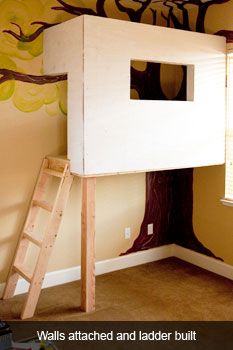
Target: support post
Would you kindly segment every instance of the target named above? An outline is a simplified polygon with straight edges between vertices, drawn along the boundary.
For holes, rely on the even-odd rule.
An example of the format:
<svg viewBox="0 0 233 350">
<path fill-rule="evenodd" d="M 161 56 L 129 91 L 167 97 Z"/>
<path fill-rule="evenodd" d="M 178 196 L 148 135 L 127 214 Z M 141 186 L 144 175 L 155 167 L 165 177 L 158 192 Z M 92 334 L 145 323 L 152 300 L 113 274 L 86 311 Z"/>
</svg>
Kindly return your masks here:
<svg viewBox="0 0 233 350">
<path fill-rule="evenodd" d="M 90 312 L 95 310 L 95 198 L 96 178 L 82 178 L 82 217 L 81 240 L 81 310 L 86 312 Z"/>
</svg>

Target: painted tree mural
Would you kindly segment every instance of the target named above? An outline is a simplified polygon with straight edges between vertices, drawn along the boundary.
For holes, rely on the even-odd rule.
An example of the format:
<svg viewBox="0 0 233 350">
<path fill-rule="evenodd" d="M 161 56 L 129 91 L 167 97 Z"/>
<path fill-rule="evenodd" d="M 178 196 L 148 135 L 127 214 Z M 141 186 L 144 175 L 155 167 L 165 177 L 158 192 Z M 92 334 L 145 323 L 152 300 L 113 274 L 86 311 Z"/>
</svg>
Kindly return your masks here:
<svg viewBox="0 0 233 350">
<path fill-rule="evenodd" d="M 74 17 L 84 14 L 123 19 L 135 22 L 140 22 L 163 25 L 185 30 L 195 30 L 199 32 L 206 32 L 205 19 L 209 8 L 214 5 L 220 5 L 230 0 L 175 0 L 171 1 L 147 0 L 82 0 L 29 0 L 2 0 L 0 6 L 0 100 L 6 100 L 11 98 L 16 108 L 24 112 L 31 112 L 57 101 L 61 110 L 66 114 L 66 75 L 47 76 L 39 72 L 24 72 L 23 63 L 40 57 L 42 52 L 42 36 L 44 29 Z M 188 169 L 152 172 L 146 174 L 146 199 L 145 214 L 138 237 L 127 253 L 146 249 L 173 242 L 185 247 L 213 256 L 211 252 L 200 243 L 194 232 L 192 223 L 193 197 L 192 187 L 193 183 L 193 169 Z M 161 66 L 148 63 L 143 72 L 134 67 L 131 68 L 132 86 L 140 98 L 167 99 L 166 93 L 161 82 Z M 185 99 L 186 72 L 183 67 L 180 87 L 173 99 Z M 226 36 L 229 42 L 233 42 L 233 32 L 223 29 L 216 33 Z M 154 224 L 154 235 L 147 236 L 147 226 L 150 222 Z M 191 15 L 191 7 L 195 9 L 195 15 Z"/>
</svg>

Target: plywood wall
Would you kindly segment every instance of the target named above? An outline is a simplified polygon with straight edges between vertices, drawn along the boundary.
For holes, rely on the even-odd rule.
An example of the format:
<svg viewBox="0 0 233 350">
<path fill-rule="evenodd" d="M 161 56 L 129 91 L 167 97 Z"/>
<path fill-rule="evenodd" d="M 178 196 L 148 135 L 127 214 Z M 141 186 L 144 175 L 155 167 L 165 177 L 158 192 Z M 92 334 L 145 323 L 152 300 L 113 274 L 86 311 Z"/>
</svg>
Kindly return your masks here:
<svg viewBox="0 0 233 350">
<path fill-rule="evenodd" d="M 44 43 L 44 62 L 45 72 L 49 74 L 68 72 L 68 155 L 71 161 L 71 171 L 77 174 L 87 176 L 197 167 L 224 163 L 225 153 L 225 103 L 226 43 L 223 37 L 178 30 L 174 29 L 91 16 L 82 16 L 45 30 Z M 189 95 L 186 101 L 130 100 L 130 63 L 132 59 L 153 62 L 173 63 L 187 66 L 187 89 L 192 92 L 192 99 Z M 62 46 L 65 52 L 60 52 Z M 54 59 L 58 56 L 59 60 Z"/>
</svg>

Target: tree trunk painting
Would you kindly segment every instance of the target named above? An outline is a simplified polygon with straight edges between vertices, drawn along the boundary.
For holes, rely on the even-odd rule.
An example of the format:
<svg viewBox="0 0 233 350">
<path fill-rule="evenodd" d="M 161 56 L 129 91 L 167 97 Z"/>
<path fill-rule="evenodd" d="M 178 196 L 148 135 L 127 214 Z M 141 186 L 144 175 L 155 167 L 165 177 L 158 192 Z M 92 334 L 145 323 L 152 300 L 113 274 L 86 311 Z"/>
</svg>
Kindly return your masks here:
<svg viewBox="0 0 233 350">
<path fill-rule="evenodd" d="M 211 256 L 215 255 L 201 244 L 194 233 L 192 221 L 193 203 L 193 169 L 175 170 L 152 172 L 146 174 L 146 196 L 145 213 L 140 232 L 133 245 L 125 254 L 151 248 L 170 243 L 176 243 L 180 245 Z M 196 7 L 196 31 L 205 32 L 205 17 L 208 10 L 212 5 L 220 5 L 230 0 L 193 0 L 189 1 L 183 0 L 164 1 L 142 0 L 113 0 L 115 8 L 114 14 L 116 18 L 116 12 L 126 15 L 131 22 L 143 22 L 146 15 L 151 17 L 150 22 L 155 25 L 159 14 L 163 18 L 166 26 L 186 30 L 191 30 L 189 14 L 190 5 Z M 131 86 L 138 92 L 139 98 L 156 99 L 167 99 L 161 87 L 160 66 L 148 63 L 146 69 L 142 72 L 131 68 Z M 32 83 L 40 85 L 56 83 L 67 79 L 64 74 L 54 76 L 34 75 L 26 74 L 13 69 L 14 64 L 5 60 L 4 66 L 0 66 L 0 84 L 15 81 L 21 81 L 25 83 Z M 57 0 L 57 5 L 50 8 L 58 13 L 65 13 L 77 16 L 84 14 L 108 17 L 107 0 L 96 0 L 94 8 L 88 7 L 88 1 L 77 1 L 77 5 L 70 5 L 69 1 Z M 40 26 L 29 34 L 25 33 L 20 24 L 12 21 L 13 29 L 4 28 L 4 35 L 8 35 L 20 45 L 29 45 L 37 40 L 45 29 L 57 24 L 39 21 L 31 22 L 31 26 Z M 186 72 L 183 68 L 183 79 L 180 89 L 174 99 L 185 100 Z M 221 30 L 217 34 L 226 36 L 229 43 L 233 41 L 233 31 Z M 147 235 L 147 225 L 153 223 L 154 235 Z M 11 98 L 10 94 L 5 98 Z"/>
<path fill-rule="evenodd" d="M 172 212 L 172 207 L 173 171 L 158 171 L 156 172 L 150 172 L 146 173 L 146 194 L 145 213 L 143 221 L 141 225 L 140 233 L 133 245 L 126 253 L 129 253 L 147 249 L 154 247 L 160 246 L 166 244 L 173 243 L 175 239 L 171 236 L 170 225 L 170 216 Z M 153 223 L 153 235 L 147 235 L 147 225 Z"/>
<path fill-rule="evenodd" d="M 179 170 L 173 170 L 152 172 L 146 173 L 146 196 L 145 213 L 139 235 L 134 242 L 132 247 L 122 255 L 163 245 L 174 243 L 215 258 L 215 255 L 198 240 L 194 232 L 192 223 L 193 205 L 193 169 L 181 169 Z M 148 224 L 153 224 L 153 235 L 148 235 L 147 230 Z"/>
</svg>

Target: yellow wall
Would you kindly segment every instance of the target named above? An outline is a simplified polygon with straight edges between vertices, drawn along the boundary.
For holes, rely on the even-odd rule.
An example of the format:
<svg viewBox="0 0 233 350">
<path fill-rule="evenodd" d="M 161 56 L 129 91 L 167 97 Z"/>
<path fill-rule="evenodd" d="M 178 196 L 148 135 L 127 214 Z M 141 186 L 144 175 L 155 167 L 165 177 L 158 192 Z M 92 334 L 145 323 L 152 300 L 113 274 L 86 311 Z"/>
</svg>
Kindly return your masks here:
<svg viewBox="0 0 233 350">
<path fill-rule="evenodd" d="M 2 103 L 1 116 L 0 129 L 1 129 L 0 148 L 1 169 L 0 186 L 1 199 L 0 208 L 0 282 L 4 282 L 13 256 L 17 241 L 25 216 L 42 158 L 47 154 L 54 155 L 64 153 L 65 149 L 65 138 L 66 118 L 61 114 L 53 117 L 46 115 L 43 110 L 27 114 L 11 108 L 10 103 Z M 97 182 L 97 208 L 96 215 L 97 219 L 96 232 L 96 258 L 100 260 L 117 256 L 132 245 L 133 239 L 137 236 L 141 222 L 143 218 L 145 198 L 144 199 L 145 185 L 144 174 L 99 178 Z M 56 270 L 78 265 L 80 260 L 80 182 L 77 178 L 73 185 L 69 202 L 50 263 L 49 270 Z M 124 240 L 124 227 L 132 227 L 132 239 Z"/>
<path fill-rule="evenodd" d="M 217 256 L 221 257 L 225 262 L 233 265 L 233 255 L 232 251 L 233 243 L 233 207 L 224 206 L 219 200 L 224 197 L 225 166 L 213 166 L 215 167 L 196 168 L 194 172 L 194 212 L 193 216 L 194 222 L 194 228 L 197 235 L 201 242 L 213 252 Z M 233 30 L 233 0 L 220 5 L 214 5 L 208 10 L 205 23 L 205 30 L 209 33 L 214 33 L 222 29 L 229 30 Z"/>
<path fill-rule="evenodd" d="M 233 241 L 233 208 L 225 206 L 219 200 L 224 197 L 224 179 L 225 171 L 224 166 L 215 166 L 213 167 L 208 167 L 197 169 L 195 169 L 194 176 L 194 227 L 196 234 L 202 243 L 212 251 L 217 256 L 223 258 L 226 263 L 233 264 L 233 255 L 232 251 Z"/>
</svg>

